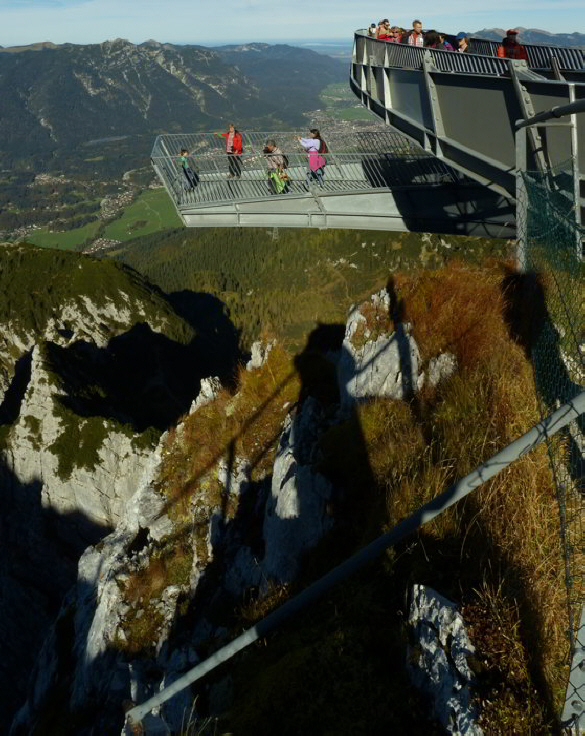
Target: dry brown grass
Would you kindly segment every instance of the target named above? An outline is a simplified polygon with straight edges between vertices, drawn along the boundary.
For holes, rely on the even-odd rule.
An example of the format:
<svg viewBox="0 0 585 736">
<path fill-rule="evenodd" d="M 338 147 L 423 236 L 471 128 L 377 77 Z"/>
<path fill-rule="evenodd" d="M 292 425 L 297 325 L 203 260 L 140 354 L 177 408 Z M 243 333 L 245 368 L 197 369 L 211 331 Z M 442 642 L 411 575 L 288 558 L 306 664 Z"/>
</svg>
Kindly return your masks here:
<svg viewBox="0 0 585 736">
<path fill-rule="evenodd" d="M 398 401 L 376 400 L 358 407 L 359 443 L 354 429 L 334 427 L 323 441 L 326 471 L 335 464 L 334 476 L 357 486 L 364 480 L 363 464 L 357 459 L 362 441 L 374 483 L 385 498 L 383 517 L 379 500 L 370 507 L 369 536 L 407 516 L 540 421 L 531 367 L 521 346 L 512 339 L 504 317 L 507 307 L 503 286 L 506 271 L 498 266 L 481 269 L 454 264 L 438 271 L 398 277 L 395 284 L 424 361 L 447 350 L 457 355 L 459 372 L 409 405 Z M 566 599 L 559 534 L 558 511 L 546 448 L 542 445 L 482 486 L 466 500 L 433 521 L 418 535 L 418 549 L 409 548 L 407 577 L 414 582 L 426 582 L 464 602 L 470 611 L 483 610 L 485 617 L 474 615 L 473 626 L 487 663 L 482 680 L 489 681 L 502 666 L 496 652 L 502 642 L 492 636 L 494 611 L 516 623 L 508 629 L 515 644 L 506 652 L 513 670 L 524 675 L 522 686 L 502 685 L 490 711 L 491 733 L 525 733 L 527 713 L 534 733 L 551 728 L 566 676 Z M 530 697 L 529 708 L 522 702 Z"/>
<path fill-rule="evenodd" d="M 337 537 L 309 555 L 303 578 L 291 592 L 379 533 L 408 515 L 511 442 L 539 420 L 531 368 L 522 346 L 511 337 L 509 321 L 511 306 L 504 287 L 508 272 L 498 264 L 475 268 L 453 262 L 443 269 L 396 276 L 393 283 L 403 320 L 410 322 L 424 362 L 446 351 L 456 354 L 459 372 L 434 389 L 426 388 L 410 403 L 381 399 L 360 405 L 346 422 L 331 427 L 322 438 L 317 469 L 331 477 L 344 499 L 334 509 Z M 551 733 L 564 684 L 567 618 L 556 500 L 545 447 L 540 446 L 423 529 L 417 537 L 393 552 L 384 566 L 384 585 L 380 587 L 381 572 L 363 586 L 374 599 L 387 596 L 386 587 L 401 601 L 406 586 L 420 581 L 461 602 L 478 648 L 477 667 L 479 700 L 485 701 L 482 725 L 488 733 Z M 216 401 L 186 419 L 182 436 L 169 439 L 160 484 L 178 516 L 189 517 L 192 499 L 201 498 L 207 506 L 220 503 L 221 490 L 213 474 L 219 457 L 247 458 L 257 479 L 270 472 L 284 417 L 299 395 L 300 383 L 294 368 L 302 365 L 277 346 L 261 371 L 240 374 L 238 395 L 223 391 Z M 277 588 L 261 602 L 248 601 L 240 614 L 244 627 L 280 604 L 288 591 Z M 370 338 L 389 329 L 390 317 L 365 309 Z M 335 598 L 337 628 L 344 636 L 344 617 L 350 607 L 341 590 Z M 327 621 L 313 620 L 307 638 L 327 639 Z M 366 614 L 352 629 L 353 648 L 360 639 L 360 626 L 369 626 Z M 378 679 L 384 670 L 383 655 L 373 649 L 364 655 L 380 665 Z M 314 373 L 322 373 L 324 366 L 313 363 Z M 334 661 L 345 662 L 342 650 Z M 330 400 L 325 390 L 321 400 Z"/>
<path fill-rule="evenodd" d="M 271 470 L 283 420 L 298 398 L 300 383 L 291 357 L 281 345 L 275 345 L 261 370 L 249 372 L 242 368 L 239 373 L 235 395 L 224 388 L 215 400 L 184 420 L 182 439 L 170 436 L 165 449 L 159 481 L 161 488 L 169 500 L 171 511 L 178 518 L 190 518 L 192 499 L 200 497 L 207 509 L 221 505 L 221 488 L 216 479 L 217 463 L 223 459 L 229 464 L 236 458 L 244 459 L 250 464 L 252 480 L 262 478 Z M 228 516 L 233 515 L 234 508 L 227 508 Z"/>
</svg>

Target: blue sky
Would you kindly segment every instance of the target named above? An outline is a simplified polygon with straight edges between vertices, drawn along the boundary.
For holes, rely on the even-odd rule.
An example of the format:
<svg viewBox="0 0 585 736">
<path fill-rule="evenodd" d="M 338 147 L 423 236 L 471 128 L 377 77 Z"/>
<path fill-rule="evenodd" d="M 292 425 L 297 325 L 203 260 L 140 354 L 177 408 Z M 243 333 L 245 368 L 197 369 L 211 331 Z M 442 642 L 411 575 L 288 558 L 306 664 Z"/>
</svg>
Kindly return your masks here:
<svg viewBox="0 0 585 736">
<path fill-rule="evenodd" d="M 418 0 L 411 4 L 387 2 L 365 3 L 361 0 L 292 0 L 223 0 L 219 2 L 194 0 L 0 0 L 0 46 L 27 44 L 40 41 L 91 43 L 122 37 L 137 43 L 149 39 L 181 43 L 227 43 L 258 40 L 267 42 L 306 39 L 351 39 L 353 31 L 383 17 L 408 28 L 415 16 L 421 18 L 425 26 L 456 32 L 461 30 L 472 32 L 484 27 L 506 28 L 517 25 L 557 32 L 585 32 L 585 0 L 467 0 Z"/>
</svg>

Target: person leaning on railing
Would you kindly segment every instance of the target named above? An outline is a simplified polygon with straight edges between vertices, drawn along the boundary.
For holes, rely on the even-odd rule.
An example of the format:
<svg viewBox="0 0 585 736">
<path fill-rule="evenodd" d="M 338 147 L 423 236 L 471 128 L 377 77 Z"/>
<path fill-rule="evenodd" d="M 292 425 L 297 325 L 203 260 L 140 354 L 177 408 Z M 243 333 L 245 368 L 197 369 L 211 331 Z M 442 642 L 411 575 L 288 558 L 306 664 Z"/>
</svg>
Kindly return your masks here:
<svg viewBox="0 0 585 736">
<path fill-rule="evenodd" d="M 509 29 L 498 50 L 498 57 L 518 60 L 519 59 L 527 60 L 527 55 L 526 50 L 523 45 L 517 42 L 518 29 Z"/>
<path fill-rule="evenodd" d="M 390 28 L 388 19 L 383 19 L 380 23 L 378 27 L 376 37 L 380 40 L 389 41 L 391 38 Z"/>
<path fill-rule="evenodd" d="M 439 49 L 443 49 L 443 42 L 440 35 L 437 31 L 433 30 L 429 30 L 425 33 L 424 40 L 424 47 L 429 48 Z"/>
<path fill-rule="evenodd" d="M 288 163 L 287 159 L 279 147 L 278 149 L 275 139 L 268 139 L 265 144 L 263 151 L 266 158 L 267 174 L 267 184 L 269 194 L 275 194 L 286 193 L 288 189 L 288 177 L 286 170 Z"/>
<path fill-rule="evenodd" d="M 456 43 L 456 51 L 462 53 L 470 53 L 469 37 L 467 33 L 463 32 L 459 32 L 455 37 Z"/>
<path fill-rule="evenodd" d="M 387 40 L 391 43 L 400 43 L 403 36 L 404 36 L 405 32 L 403 29 L 397 26 L 393 26 L 390 30 L 391 37 Z"/>
</svg>

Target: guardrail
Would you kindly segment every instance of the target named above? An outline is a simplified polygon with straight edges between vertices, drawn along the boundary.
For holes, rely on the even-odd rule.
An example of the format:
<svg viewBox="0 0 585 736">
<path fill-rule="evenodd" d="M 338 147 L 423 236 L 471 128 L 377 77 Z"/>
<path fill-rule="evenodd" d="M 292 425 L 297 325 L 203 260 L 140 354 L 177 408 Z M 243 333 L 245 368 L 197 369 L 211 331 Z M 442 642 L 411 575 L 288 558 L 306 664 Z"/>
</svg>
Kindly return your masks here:
<svg viewBox="0 0 585 736">
<path fill-rule="evenodd" d="M 528 44 L 522 43 L 527 53 L 529 67 L 534 70 L 552 70 L 552 59 L 556 58 L 562 70 L 581 71 L 585 70 L 585 50 L 578 48 L 556 46 Z M 470 45 L 474 53 L 497 57 L 500 42 L 480 38 L 470 37 Z"/>
<path fill-rule="evenodd" d="M 243 134 L 244 153 L 237 157 L 241 174 L 235 178 L 225 148 L 225 139 L 208 133 L 160 135 L 155 141 L 151 156 L 152 164 L 178 207 L 191 207 L 203 204 L 266 199 L 276 196 L 306 196 L 309 190 L 307 181 L 308 154 L 299 151 L 300 146 L 293 132 L 268 133 L 249 132 Z M 329 152 L 324 155 L 326 166 L 322 184 L 315 187 L 321 195 L 349 192 L 450 184 L 461 181 L 462 177 L 436 158 L 430 155 L 398 133 L 382 133 L 336 137 L 332 141 L 327 140 Z M 270 154 L 262 153 L 267 139 L 273 139 L 288 159 L 287 173 L 289 177 L 288 186 L 278 195 L 268 183 Z M 182 149 L 189 150 L 188 163 L 197 176 L 198 184 L 192 189 L 182 170 L 179 155 Z M 332 145 L 348 152 L 339 153 Z"/>
<path fill-rule="evenodd" d="M 355 63 L 360 63 L 364 53 L 368 54 L 367 63 L 371 66 L 392 66 L 417 69 L 422 68 L 424 51 L 430 51 L 436 70 L 468 74 L 485 74 L 495 76 L 504 76 L 509 74 L 509 60 L 498 58 L 499 42 L 472 38 L 470 43 L 473 53 L 464 53 L 392 43 L 369 37 L 366 30 L 356 31 L 355 39 L 356 51 Z M 527 66 L 534 71 L 554 71 L 554 58 L 558 62 L 559 68 L 564 71 L 585 71 L 585 51 L 581 49 L 523 44 L 527 52 Z"/>
</svg>

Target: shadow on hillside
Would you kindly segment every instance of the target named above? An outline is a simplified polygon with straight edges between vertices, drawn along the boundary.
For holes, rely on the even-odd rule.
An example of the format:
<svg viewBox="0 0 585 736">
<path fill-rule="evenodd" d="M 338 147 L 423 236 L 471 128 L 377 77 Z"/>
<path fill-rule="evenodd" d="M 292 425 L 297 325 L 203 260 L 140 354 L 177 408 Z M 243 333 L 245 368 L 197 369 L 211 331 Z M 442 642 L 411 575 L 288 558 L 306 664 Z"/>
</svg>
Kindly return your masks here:
<svg viewBox="0 0 585 736">
<path fill-rule="evenodd" d="M 540 675 L 538 615 L 520 571 L 515 570 L 483 527 L 472 496 L 465 508 L 459 534 L 439 540 L 421 533 L 397 546 L 394 577 L 381 573 L 382 566 L 370 566 L 352 579 L 355 584 L 376 585 L 376 595 L 383 603 L 372 615 L 358 600 L 354 605 L 345 590 L 332 590 L 323 604 L 329 606 L 330 620 L 307 624 L 310 614 L 300 616 L 286 630 L 298 633 L 300 651 L 289 651 L 285 645 L 278 661 L 265 668 L 262 660 L 250 678 L 249 688 L 262 687 L 260 708 L 277 693 L 280 699 L 268 731 L 259 725 L 266 712 L 254 714 L 254 730 L 236 729 L 236 733 L 300 733 L 314 702 L 326 721 L 323 731 L 343 717 L 331 712 L 331 703 L 354 704 L 354 686 L 362 695 L 357 707 L 347 711 L 366 732 L 375 732 L 382 724 L 384 732 L 405 732 L 404 723 L 419 719 L 410 733 L 434 733 L 428 723 L 423 726 L 425 711 L 402 672 L 398 680 L 389 652 L 397 659 L 404 654 L 400 631 L 404 621 L 404 588 L 415 582 L 427 583 L 458 601 L 464 591 L 477 590 L 483 581 L 505 577 L 521 611 L 525 649 L 534 641 L 534 652 L 528 652 L 533 680 L 554 721 L 552 702 Z M 325 573 L 380 532 L 386 517 L 387 490 L 376 483 L 357 409 L 339 415 L 340 392 L 335 366 L 328 358 L 341 355 L 344 325 L 321 325 L 309 336 L 305 348 L 295 359 L 295 370 L 302 380 L 297 402 L 290 409 L 290 424 L 267 440 L 252 460 L 249 473 L 278 442 L 277 463 L 289 459 L 282 472 L 280 489 L 302 472 L 325 475 L 332 483 L 332 493 L 323 499 L 326 514 L 336 523 L 323 542 L 302 557 L 298 579 L 287 590 L 292 595 Z M 159 678 L 178 647 L 196 651 L 199 661 L 206 658 L 240 631 L 244 621 L 262 618 L 262 592 L 267 587 L 262 565 L 267 556 L 265 526 L 276 474 L 243 483 L 233 518 L 228 517 L 229 498 L 236 469 L 236 437 L 198 473 L 200 479 L 223 457 L 228 481 L 210 533 L 211 560 L 203 570 L 193 597 L 180 598 L 176 607 L 184 614 L 175 620 L 167 643 L 155 660 L 147 650 L 133 657 L 133 667 Z M 234 660 L 193 687 L 199 714 L 217 712 L 217 684 L 239 661 Z M 403 326 L 404 310 L 390 278 L 387 288 L 390 299 L 389 315 L 403 347 L 400 351 L 401 373 L 407 378 L 412 372 L 406 332 Z M 129 682 L 123 676 L 118 690 L 93 697 L 103 723 L 119 723 L 122 703 L 129 695 Z M 277 534 L 284 539 L 298 537 L 313 509 L 299 496 L 295 514 L 277 518 Z M 351 604 L 359 607 L 365 633 L 344 643 L 343 616 Z M 244 431 L 252 428 L 272 401 L 295 376 L 294 372 L 247 418 Z M 191 523 L 165 540 L 167 546 L 190 544 L 194 528 Z M 106 669 L 119 659 L 119 653 L 110 648 L 91 667 Z M 147 534 L 143 530 L 127 545 L 136 551 L 147 544 Z M 387 694 L 398 684 L 399 694 L 387 699 L 363 695 L 380 692 L 380 679 Z M 391 629 L 396 638 L 395 649 L 383 650 L 380 643 Z M 183 657 L 172 663 L 178 675 L 194 665 Z M 356 648 L 351 672 L 359 671 L 357 679 L 347 675 L 347 653 Z M 323 635 L 327 639 L 326 666 L 317 656 Z M 77 594 L 91 598 L 96 592 L 86 585 Z M 246 583 L 245 588 L 229 585 L 233 575 Z M 246 615 L 246 607 L 258 600 L 261 606 Z M 329 634 L 340 637 L 339 647 L 329 644 Z M 261 659 L 260 646 L 248 656 Z M 166 505 L 166 512 L 182 498 L 175 498 Z M 154 693 L 140 693 L 137 699 L 141 702 Z M 246 559 L 238 557 L 244 547 L 250 551 Z M 492 684 L 484 679 L 482 683 L 490 695 Z M 410 382 L 403 387 L 411 397 L 413 387 Z M 333 427 L 336 431 L 324 442 L 320 441 Z M 309 700 L 297 698 L 297 686 Z M 289 670 L 296 676 L 287 681 Z"/>
<path fill-rule="evenodd" d="M 0 457 L 0 561 L 0 648 L 2 655 L 0 662 L 0 732 L 7 734 L 14 714 L 26 699 L 28 681 L 42 645 L 52 623 L 60 608 L 63 597 L 76 581 L 78 559 L 88 543 L 96 543 L 112 530 L 97 524 L 80 512 L 60 513 L 43 505 L 41 501 L 42 482 L 39 478 L 26 483 L 21 482 Z"/>
<path fill-rule="evenodd" d="M 585 387 L 574 382 L 569 374 L 565 360 L 561 353 L 561 337 L 547 306 L 547 299 L 541 275 L 534 273 L 523 274 L 509 270 L 504 279 L 502 285 L 505 307 L 505 317 L 510 334 L 522 347 L 526 356 L 532 363 L 536 391 L 546 407 L 545 414 L 549 414 L 561 405 L 570 401 L 583 391 Z M 585 492 L 585 463 L 582 452 L 568 427 L 559 432 L 567 451 L 563 454 L 568 470 L 577 490 Z M 581 415 L 576 422 L 581 434 L 585 435 L 585 415 Z M 572 346 L 576 345 L 580 339 L 578 335 L 573 335 Z M 577 364 L 580 358 L 573 357 Z"/>
<path fill-rule="evenodd" d="M 32 350 L 28 350 L 18 359 L 15 364 L 13 377 L 0 405 L 0 425 L 10 425 L 17 419 L 23 399 L 31 377 Z"/>
<path fill-rule="evenodd" d="M 208 375 L 219 375 L 224 381 L 232 380 L 240 354 L 238 350 L 238 334 L 229 319 L 222 311 L 221 302 L 211 297 L 207 300 L 183 291 L 181 298 L 185 312 L 206 306 L 209 310 L 209 323 L 203 328 L 196 326 L 199 332 L 190 345 L 183 345 L 151 329 L 147 323 L 136 323 L 130 330 L 111 339 L 105 348 L 80 340 L 64 348 L 53 343 L 48 344 L 49 368 L 58 375 L 66 395 L 60 399 L 61 403 L 77 415 L 83 417 L 98 416 L 131 425 L 134 431 L 141 432 L 152 426 L 163 432 L 189 410 L 192 400 L 197 396 L 200 380 Z"/>
</svg>

